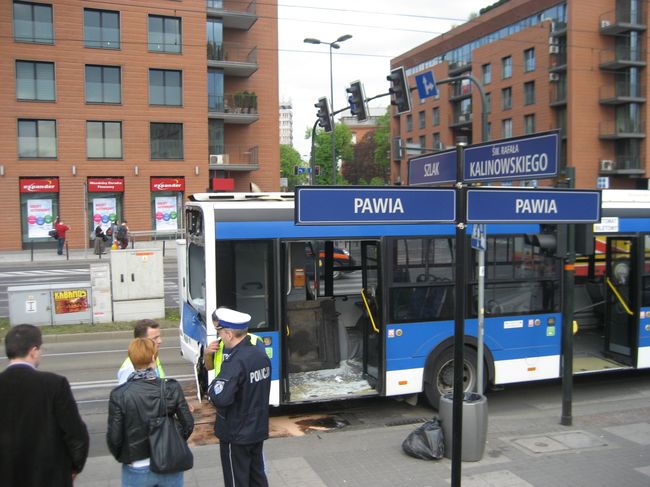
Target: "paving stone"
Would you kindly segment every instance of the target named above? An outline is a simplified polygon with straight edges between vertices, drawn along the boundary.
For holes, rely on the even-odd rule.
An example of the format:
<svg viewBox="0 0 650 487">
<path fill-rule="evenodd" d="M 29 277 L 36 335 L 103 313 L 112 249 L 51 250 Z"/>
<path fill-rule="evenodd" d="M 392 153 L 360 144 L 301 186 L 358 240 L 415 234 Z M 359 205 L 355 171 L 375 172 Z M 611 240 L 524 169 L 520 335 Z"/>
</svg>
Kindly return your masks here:
<svg viewBox="0 0 650 487">
<path fill-rule="evenodd" d="M 632 442 L 642 445 L 650 445 L 650 423 L 638 423 L 634 424 L 630 424 L 606 428 L 604 430 Z"/>
</svg>

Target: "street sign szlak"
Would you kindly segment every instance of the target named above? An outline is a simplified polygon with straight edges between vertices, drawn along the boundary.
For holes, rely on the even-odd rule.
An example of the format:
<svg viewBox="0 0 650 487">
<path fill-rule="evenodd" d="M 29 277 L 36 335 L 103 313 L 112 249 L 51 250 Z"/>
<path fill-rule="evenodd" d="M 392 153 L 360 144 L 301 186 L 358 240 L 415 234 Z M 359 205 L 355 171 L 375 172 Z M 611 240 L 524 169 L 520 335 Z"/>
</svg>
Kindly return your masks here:
<svg viewBox="0 0 650 487">
<path fill-rule="evenodd" d="M 409 160 L 408 169 L 408 186 L 414 186 L 429 185 L 433 184 L 456 183 L 456 149 L 452 150 L 416 157 Z"/>
<path fill-rule="evenodd" d="M 326 187 L 300 186 L 295 190 L 295 225 L 331 225 L 388 224 L 407 224 L 452 223 L 456 221 L 455 201 L 456 193 L 454 189 L 375 187 Z"/>
<path fill-rule="evenodd" d="M 516 188 L 510 189 L 483 188 L 481 189 L 468 189 L 467 194 L 467 215 L 466 222 L 471 223 L 591 223 L 600 221 L 600 191 L 581 190 L 529 189 Z"/>
<path fill-rule="evenodd" d="M 429 71 L 415 76 L 416 83 L 418 90 L 418 94 L 420 99 L 424 99 L 430 97 L 434 97 L 438 95 L 438 89 L 436 84 L 434 75 L 433 71 Z"/>
</svg>

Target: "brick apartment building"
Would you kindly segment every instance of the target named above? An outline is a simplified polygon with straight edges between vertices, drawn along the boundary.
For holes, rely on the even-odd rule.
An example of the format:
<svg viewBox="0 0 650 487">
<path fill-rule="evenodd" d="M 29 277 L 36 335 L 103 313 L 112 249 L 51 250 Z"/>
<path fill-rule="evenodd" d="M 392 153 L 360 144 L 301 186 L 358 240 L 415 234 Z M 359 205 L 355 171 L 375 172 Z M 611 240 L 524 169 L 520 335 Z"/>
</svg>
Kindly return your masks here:
<svg viewBox="0 0 650 487">
<path fill-rule="evenodd" d="M 607 177 L 611 188 L 648 189 L 648 146 L 646 140 L 648 113 L 646 109 L 648 45 L 647 35 L 648 17 L 647 3 L 640 0 L 503 0 L 485 9 L 478 17 L 391 60 L 391 68 L 404 66 L 411 86 L 415 86 L 415 75 L 432 69 L 437 80 L 469 73 L 482 83 L 488 99 L 488 123 L 486 139 L 492 140 L 557 129 L 561 131 L 560 167 L 573 166 L 576 170 L 576 188 L 596 188 L 598 177 Z M 463 135 L 469 143 L 482 142 L 481 98 L 469 80 L 439 85 L 439 97 L 419 100 L 417 91 L 412 93 L 412 111 L 392 118 L 393 142 L 391 176 L 393 183 L 406 184 L 408 179 L 408 158 L 421 152 L 412 148 L 441 149 L 452 145 Z M 405 156 L 398 149 L 400 143 L 411 148 Z"/>
<path fill-rule="evenodd" d="M 182 202 L 192 193 L 210 191 L 248 191 L 251 181 L 266 191 L 279 190 L 277 2 L 213 0 L 82 1 L 40 2 L 0 0 L 0 25 L 5 33 L 0 40 L 0 142 L 4 152 L 0 164 L 0 201 L 4 214 L 0 235 L 2 250 L 54 245 L 47 233 L 55 216 L 60 214 L 72 229 L 68 236 L 70 248 L 87 245 L 91 229 L 100 224 L 107 227 L 112 219 L 127 220 L 131 231 L 179 229 L 183 227 Z"/>
</svg>

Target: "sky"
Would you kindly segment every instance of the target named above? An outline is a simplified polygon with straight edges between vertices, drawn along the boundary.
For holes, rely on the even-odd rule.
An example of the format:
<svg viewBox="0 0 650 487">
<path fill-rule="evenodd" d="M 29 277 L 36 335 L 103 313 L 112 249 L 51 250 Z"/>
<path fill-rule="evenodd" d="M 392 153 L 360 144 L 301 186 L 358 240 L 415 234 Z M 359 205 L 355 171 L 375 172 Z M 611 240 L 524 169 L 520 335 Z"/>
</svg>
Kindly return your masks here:
<svg viewBox="0 0 650 487">
<path fill-rule="evenodd" d="M 278 8 L 279 40 L 279 84 L 280 100 L 291 101 L 293 105 L 294 145 L 304 160 L 308 159 L 310 140 L 304 138 L 305 130 L 313 126 L 317 110 L 314 106 L 320 96 L 330 98 L 330 79 L 329 46 L 325 44 L 316 45 L 303 43 L 305 38 L 315 38 L 328 43 L 346 34 L 354 36 L 340 44 L 340 50 L 333 49 L 333 64 L 334 110 L 347 106 L 346 89 L 352 81 L 361 80 L 367 98 L 388 91 L 389 83 L 385 78 L 390 72 L 391 59 L 465 22 L 471 14 L 490 4 L 496 0 L 409 0 L 402 2 L 383 0 L 317 0 L 279 0 Z M 385 97 L 371 102 L 370 107 L 385 107 L 391 102 Z"/>
</svg>

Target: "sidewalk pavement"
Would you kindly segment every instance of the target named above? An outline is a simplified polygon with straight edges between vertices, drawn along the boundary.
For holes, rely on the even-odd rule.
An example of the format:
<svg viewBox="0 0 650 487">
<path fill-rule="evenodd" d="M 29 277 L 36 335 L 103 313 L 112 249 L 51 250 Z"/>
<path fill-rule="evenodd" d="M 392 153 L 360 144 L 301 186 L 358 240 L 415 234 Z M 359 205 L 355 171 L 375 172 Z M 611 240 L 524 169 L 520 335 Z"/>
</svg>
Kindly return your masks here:
<svg viewBox="0 0 650 487">
<path fill-rule="evenodd" d="M 107 248 L 105 254 L 100 256 L 94 254 L 94 248 L 80 249 L 69 249 L 67 253 L 65 249 L 63 255 L 57 255 L 56 248 L 51 248 L 45 249 L 37 248 L 33 250 L 7 251 L 0 250 L 0 265 L 5 264 L 29 262 L 50 263 L 56 263 L 70 261 L 101 262 L 109 262 L 111 250 Z M 163 251 L 164 258 L 176 259 L 176 244 L 175 240 L 153 240 L 151 241 L 136 241 L 134 245 L 134 250 L 139 250 L 158 249 Z M 132 248 L 130 244 L 128 249 Z"/>
<path fill-rule="evenodd" d="M 604 398 L 596 393 L 573 403 L 573 426 L 560 426 L 561 398 L 559 394 L 532 400 L 524 408 L 499 400 L 498 393 L 488 395 L 491 406 L 486 449 L 482 461 L 462 464 L 462 487 L 630 486 L 650 486 L 650 397 L 647 392 L 631 392 L 624 397 Z M 367 486 L 378 487 L 412 486 L 421 487 L 450 485 L 451 461 L 447 459 L 436 461 L 423 461 L 406 456 L 401 449 L 401 443 L 417 424 L 371 428 L 354 426 L 328 432 L 266 440 L 265 451 L 270 486 L 279 487 Z M 185 474 L 185 486 L 223 486 L 218 445 L 194 447 L 195 467 Z M 111 456 L 90 458 L 85 469 L 75 483 L 75 487 L 120 486 L 120 466 Z"/>
</svg>

